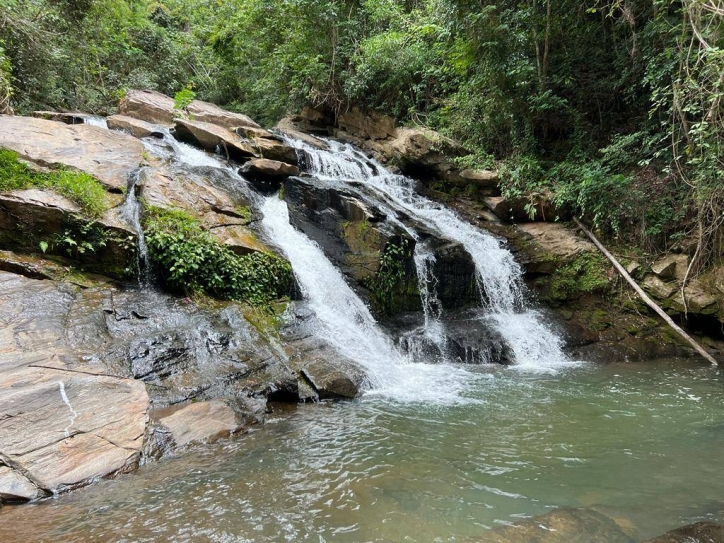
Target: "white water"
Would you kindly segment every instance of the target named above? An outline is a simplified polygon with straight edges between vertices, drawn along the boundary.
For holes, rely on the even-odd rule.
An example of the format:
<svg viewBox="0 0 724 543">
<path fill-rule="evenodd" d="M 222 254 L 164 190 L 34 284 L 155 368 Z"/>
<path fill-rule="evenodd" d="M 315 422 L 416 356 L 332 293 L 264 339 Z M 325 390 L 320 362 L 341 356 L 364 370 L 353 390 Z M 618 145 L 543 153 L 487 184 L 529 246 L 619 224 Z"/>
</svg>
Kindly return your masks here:
<svg viewBox="0 0 724 543">
<path fill-rule="evenodd" d="M 276 196 L 271 196 L 265 200 L 262 208 L 264 228 L 290 261 L 303 295 L 315 317 L 315 322 L 310 324 L 314 335 L 327 341 L 339 351 L 361 365 L 366 370 L 372 390 L 367 393 L 393 397 L 396 401 L 434 402 L 438 404 L 463 402 L 462 394 L 474 377 L 464 370 L 442 365 L 413 364 L 396 348 L 390 338 L 382 331 L 364 303 L 350 288 L 339 271 L 327 258 L 319 246 L 290 224 L 287 204 Z"/>
<path fill-rule="evenodd" d="M 95 126 L 107 129 L 108 127 L 107 122 L 105 117 L 97 116 L 88 116 L 83 119 L 84 124 L 89 124 L 87 125 Z"/>
<path fill-rule="evenodd" d="M 401 212 L 436 232 L 442 238 L 460 243 L 471 256 L 475 264 L 482 305 L 486 308 L 489 321 L 496 327 L 513 351 L 517 369 L 549 372 L 575 364 L 562 353 L 563 342 L 545 322 L 540 313 L 527 307 L 524 295 L 522 271 L 510 252 L 493 236 L 460 219 L 453 211 L 440 204 L 419 195 L 414 188 L 414 181 L 406 177 L 390 173 L 380 164 L 367 158 L 349 146 L 329 140 L 330 151 L 320 150 L 289 138 L 288 143 L 299 149 L 302 164 L 310 174 L 337 184 L 340 188 L 354 190 L 349 181 L 361 182 L 376 193 L 381 207 Z M 422 261 L 417 261 L 418 273 L 428 273 L 421 265 Z M 435 321 L 430 321 L 426 311 L 426 323 L 436 325 Z M 423 291 L 423 305 L 427 304 L 425 297 L 430 295 Z"/>
<path fill-rule="evenodd" d="M 140 223 L 141 206 L 136 193 L 136 188 L 140 179 L 144 172 L 142 168 L 132 174 L 127 185 L 126 196 L 120 210 L 121 217 L 136 231 L 138 239 L 138 264 L 137 262 L 139 283 L 142 287 L 151 285 L 151 267 L 149 263 L 147 246 L 143 229 Z"/>
</svg>

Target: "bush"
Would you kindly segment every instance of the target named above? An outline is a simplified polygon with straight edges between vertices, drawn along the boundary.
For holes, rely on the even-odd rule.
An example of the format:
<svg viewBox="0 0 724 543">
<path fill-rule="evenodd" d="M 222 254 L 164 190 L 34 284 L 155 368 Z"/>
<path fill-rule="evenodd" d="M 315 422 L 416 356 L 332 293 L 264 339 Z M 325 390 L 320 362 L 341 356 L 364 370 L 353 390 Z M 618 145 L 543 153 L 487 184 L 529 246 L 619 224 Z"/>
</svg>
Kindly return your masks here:
<svg viewBox="0 0 724 543">
<path fill-rule="evenodd" d="M 92 218 L 99 218 L 109 207 L 104 187 L 91 175 L 81 172 L 75 172 L 63 169 L 47 172 L 34 171 L 27 165 L 19 161 L 17 153 L 10 150 L 0 149 L 0 191 L 22 190 L 33 187 L 52 190 L 78 204 L 81 208 L 84 214 Z"/>
<path fill-rule="evenodd" d="M 201 226 L 198 221 L 183 211 L 149 208 L 144 219 L 144 230 L 151 260 L 157 272 L 170 289 L 187 293 L 204 293 L 217 298 L 247 301 L 255 305 L 266 304 L 288 294 L 292 277 L 290 264 L 273 255 L 264 253 L 256 253 L 240 256 L 223 246 L 205 230 Z"/>
</svg>

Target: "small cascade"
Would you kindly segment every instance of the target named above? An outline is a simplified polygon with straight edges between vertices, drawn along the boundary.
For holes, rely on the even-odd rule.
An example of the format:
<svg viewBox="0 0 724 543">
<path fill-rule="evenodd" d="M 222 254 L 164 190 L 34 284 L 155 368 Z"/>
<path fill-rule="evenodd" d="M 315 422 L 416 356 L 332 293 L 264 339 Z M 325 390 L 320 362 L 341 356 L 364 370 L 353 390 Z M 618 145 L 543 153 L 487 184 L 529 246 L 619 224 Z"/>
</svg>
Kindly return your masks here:
<svg viewBox="0 0 724 543">
<path fill-rule="evenodd" d="M 540 313 L 528 307 L 525 298 L 522 271 L 510 252 L 493 236 L 460 219 L 451 209 L 417 194 L 414 180 L 388 172 L 382 165 L 366 157 L 349 145 L 329 140 L 330 150 L 321 150 L 289 138 L 286 142 L 298 149 L 307 173 L 336 184 L 343 189 L 357 193 L 381 208 L 392 211 L 391 216 L 409 217 L 437 233 L 440 238 L 460 243 L 471 256 L 476 266 L 476 276 L 481 296 L 481 319 L 498 330 L 511 349 L 518 368 L 539 371 L 550 371 L 573 364 L 562 352 L 563 342 L 548 326 Z M 425 308 L 426 334 L 435 337 L 442 333 L 439 314 L 432 319 L 430 291 L 430 267 L 426 264 L 428 258 L 421 253 L 416 261 L 422 299 Z M 363 193 L 356 188 L 360 183 L 367 189 Z"/>
<path fill-rule="evenodd" d="M 83 118 L 83 123 L 88 125 L 95 126 L 106 129 L 108 129 L 107 121 L 105 117 L 97 116 L 88 116 Z"/>
<path fill-rule="evenodd" d="M 150 285 L 152 281 L 151 272 L 152 272 L 148 257 L 148 251 L 143 230 L 140 221 L 141 206 L 136 193 L 139 182 L 144 171 L 143 167 L 133 173 L 129 179 L 127 186 L 126 196 L 120 210 L 120 215 L 136 231 L 138 239 L 138 277 L 139 283 L 142 287 Z"/>
</svg>

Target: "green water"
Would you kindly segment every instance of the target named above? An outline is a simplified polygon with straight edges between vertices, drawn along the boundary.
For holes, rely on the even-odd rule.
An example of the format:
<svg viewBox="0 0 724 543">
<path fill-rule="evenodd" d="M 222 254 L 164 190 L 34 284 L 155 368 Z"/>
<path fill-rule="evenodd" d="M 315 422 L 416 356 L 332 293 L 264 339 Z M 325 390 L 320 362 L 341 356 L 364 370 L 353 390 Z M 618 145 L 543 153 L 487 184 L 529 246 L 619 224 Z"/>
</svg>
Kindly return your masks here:
<svg viewBox="0 0 724 543">
<path fill-rule="evenodd" d="M 392 399 L 369 397 L 353 402 L 301 406 L 276 411 L 267 425 L 233 441 L 196 447 L 178 456 L 148 465 L 137 472 L 34 505 L 4 508 L 0 513 L 0 541 L 187 541 L 434 542 L 483 540 L 489 530 L 565 506 L 590 507 L 611 517 L 642 539 L 700 519 L 724 521 L 724 384 L 722 371 L 692 361 L 668 361 L 645 364 L 587 365 L 553 375 L 532 375 L 505 368 L 480 367 L 471 377 L 464 401 L 457 405 L 398 403 Z"/>
</svg>

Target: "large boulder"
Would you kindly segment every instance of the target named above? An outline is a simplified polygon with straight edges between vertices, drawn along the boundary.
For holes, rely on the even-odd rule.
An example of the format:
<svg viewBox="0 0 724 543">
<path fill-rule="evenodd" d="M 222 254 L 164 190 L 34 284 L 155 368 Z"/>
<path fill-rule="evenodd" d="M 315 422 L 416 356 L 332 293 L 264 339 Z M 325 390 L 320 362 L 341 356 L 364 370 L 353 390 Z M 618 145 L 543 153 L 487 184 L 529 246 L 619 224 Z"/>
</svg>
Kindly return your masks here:
<svg viewBox="0 0 724 543">
<path fill-rule="evenodd" d="M 144 384 L 134 380 L 28 366 L 0 372 L 0 455 L 7 466 L 27 478 L 28 482 L 15 480 L 25 493 L 17 498 L 28 498 L 29 482 L 45 493 L 55 493 L 87 484 L 99 478 L 136 467 L 140 457 L 149 402 Z M 6 473 L 0 485 L 14 475 Z"/>
<path fill-rule="evenodd" d="M 397 133 L 396 120 L 392 117 L 380 114 L 376 112 L 364 112 L 358 107 L 354 107 L 349 110 L 339 115 L 337 119 L 337 125 L 339 129 L 345 131 L 353 136 L 365 139 L 382 140 L 395 137 Z"/>
<path fill-rule="evenodd" d="M 135 138 L 129 135 L 85 124 L 77 125 L 67 125 L 47 120 L 27 117 L 11 116 L 0 116 L 0 148 L 7 148 L 17 152 L 20 156 L 42 166 L 51 167 L 63 166 L 88 173 L 94 176 L 110 190 L 120 192 L 126 189 L 130 175 L 137 170 L 139 165 L 143 161 L 144 145 Z"/>
<path fill-rule="evenodd" d="M 186 110 L 192 120 L 214 124 L 229 129 L 239 127 L 262 128 L 248 116 L 242 114 L 228 111 L 221 108 L 214 104 L 198 100 L 194 100 L 187 106 Z"/>
<path fill-rule="evenodd" d="M 130 117 L 153 123 L 165 125 L 172 125 L 177 112 L 174 108 L 174 100 L 171 98 L 159 92 L 150 90 L 137 90 L 128 90 L 120 102 L 119 107 L 119 114 Z"/>
<path fill-rule="evenodd" d="M 455 169 L 451 162 L 454 158 L 465 154 L 465 150 L 455 141 L 429 129 L 404 127 L 397 129 L 394 139 L 387 146 L 394 160 L 402 172 L 415 177 L 428 178 L 436 176 L 449 176 L 449 171 Z"/>
<path fill-rule="evenodd" d="M 253 183 L 253 185 L 263 192 L 273 192 L 279 189 L 283 181 L 289 177 L 293 176 L 297 176 L 301 173 L 297 167 L 286 163 L 267 159 L 253 159 L 243 165 L 239 172 Z"/>
<path fill-rule="evenodd" d="M 246 161 L 259 155 L 252 145 L 241 141 L 239 136 L 227 128 L 206 122 L 178 119 L 175 124 L 175 135 L 179 140 L 188 142 L 199 146 L 206 150 L 213 152 L 219 151 L 224 156 L 242 162 Z"/>
<path fill-rule="evenodd" d="M 156 125 L 150 123 L 139 119 L 123 115 L 114 115 L 107 118 L 107 124 L 109 129 L 123 131 L 128 133 L 137 138 L 152 137 L 162 138 L 163 134 Z"/>
<path fill-rule="evenodd" d="M 307 133 L 304 126 L 300 126 L 299 118 L 291 117 L 285 117 L 278 122 L 276 126 L 277 130 L 285 134 L 291 138 L 301 141 L 313 147 L 320 149 L 329 149 L 329 145 L 325 141 Z"/>
</svg>

